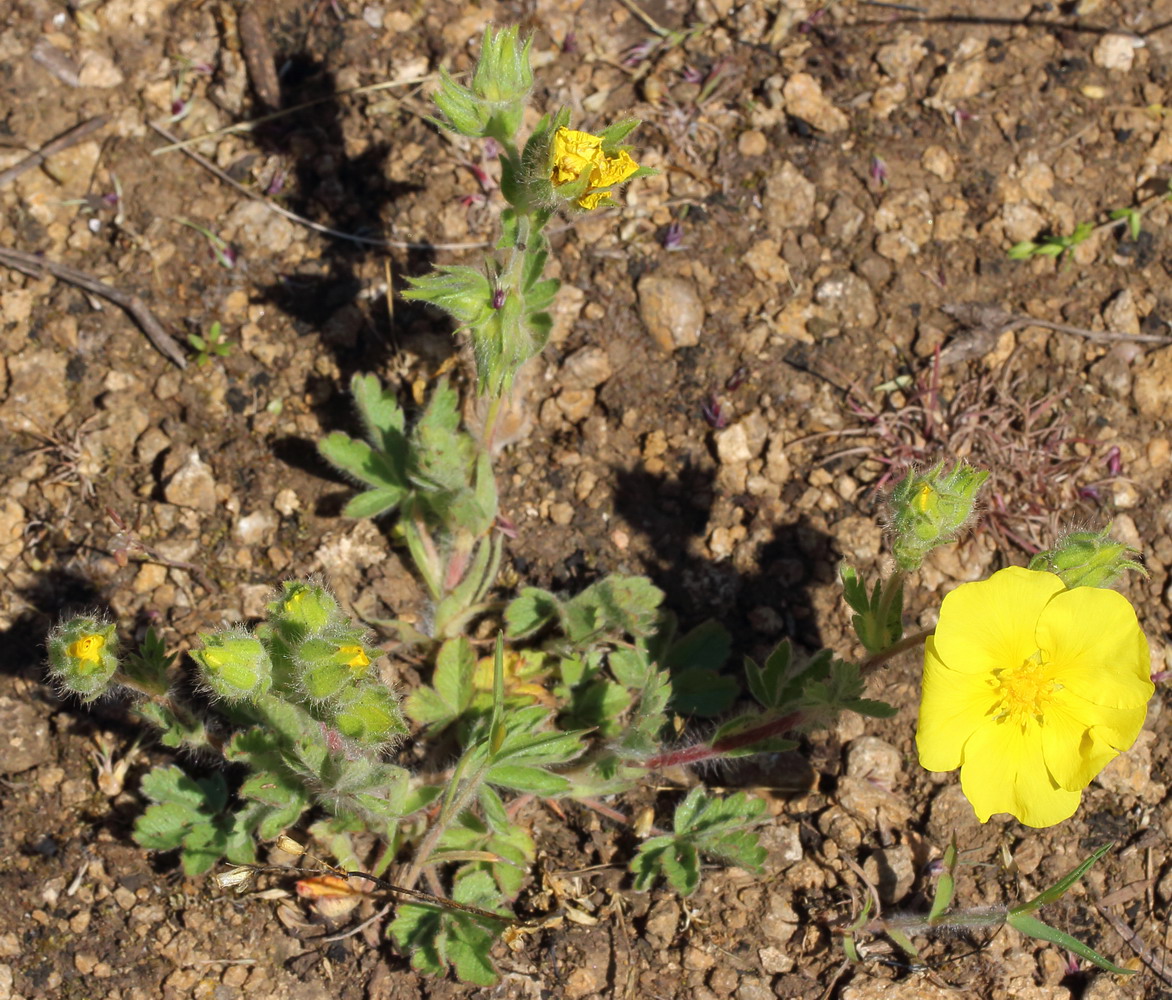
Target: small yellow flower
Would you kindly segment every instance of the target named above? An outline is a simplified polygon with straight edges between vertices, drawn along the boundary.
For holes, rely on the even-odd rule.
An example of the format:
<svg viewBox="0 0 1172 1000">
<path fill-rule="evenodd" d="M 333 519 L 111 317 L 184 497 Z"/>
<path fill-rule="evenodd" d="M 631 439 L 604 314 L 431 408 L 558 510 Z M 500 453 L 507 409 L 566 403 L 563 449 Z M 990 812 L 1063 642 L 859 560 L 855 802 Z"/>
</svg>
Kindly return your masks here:
<svg viewBox="0 0 1172 1000">
<path fill-rule="evenodd" d="M 1077 809 L 1083 788 L 1116 756 L 1133 744 L 1142 726 L 1153 689 L 1148 645 L 1129 602 L 1116 592 L 1089 586 L 1068 590 L 1054 574 L 1009 567 L 984 581 L 959 586 L 944 599 L 936 632 L 926 643 L 922 697 L 916 738 L 921 765 L 934 772 L 961 768 L 961 787 L 983 823 L 996 813 L 1009 813 L 1030 827 L 1046 827 L 1070 817 Z"/>
<path fill-rule="evenodd" d="M 578 204 L 588 210 L 594 208 L 611 193 L 607 189 L 628 179 L 638 170 L 638 165 L 624 149 L 609 157 L 602 149 L 602 138 L 586 132 L 560 127 L 554 134 L 552 148 L 551 182 L 556 187 L 577 181 L 589 170 L 589 187 L 578 199 Z"/>
<path fill-rule="evenodd" d="M 352 644 L 340 646 L 338 652 L 340 658 L 344 664 L 356 673 L 370 665 L 371 661 L 362 647 Z"/>
<path fill-rule="evenodd" d="M 84 635 L 69 645 L 66 652 L 72 658 L 97 665 L 101 662 L 100 653 L 106 642 L 104 635 L 92 633 Z"/>
</svg>

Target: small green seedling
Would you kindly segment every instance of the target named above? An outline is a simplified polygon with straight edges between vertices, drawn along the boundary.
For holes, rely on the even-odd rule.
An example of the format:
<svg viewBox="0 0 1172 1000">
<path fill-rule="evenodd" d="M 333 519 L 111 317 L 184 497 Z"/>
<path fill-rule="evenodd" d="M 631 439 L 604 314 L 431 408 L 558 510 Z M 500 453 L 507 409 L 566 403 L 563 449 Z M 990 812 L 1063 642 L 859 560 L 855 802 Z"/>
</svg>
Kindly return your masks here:
<svg viewBox="0 0 1172 1000">
<path fill-rule="evenodd" d="M 201 367 L 207 364 L 213 356 L 228 357 L 231 351 L 232 343 L 224 336 L 221 323 L 217 320 L 212 323 L 206 335 L 189 334 L 187 338 L 189 345 L 197 352 L 196 359 L 197 365 Z"/>
<path fill-rule="evenodd" d="M 1089 961 L 1099 968 L 1120 975 L 1130 975 L 1132 971 L 1114 964 L 1074 937 L 1045 923 L 1034 914 L 1040 907 L 1057 901 L 1079 881 L 1091 867 L 1111 849 L 1112 844 L 1106 844 L 1049 887 L 1028 901 L 1013 906 L 985 907 L 969 910 L 952 910 L 958 854 L 954 838 L 945 853 L 931 908 L 926 915 L 900 914 L 889 917 L 871 916 L 875 906 L 873 893 L 869 893 L 860 916 L 843 931 L 844 950 L 851 961 L 862 961 L 862 956 L 857 938 L 860 933 L 885 935 L 912 958 L 918 958 L 920 953 L 910 938 L 916 935 L 953 934 L 980 929 L 996 930 L 1006 925 L 1029 937 L 1053 943 Z"/>
<path fill-rule="evenodd" d="M 1059 258 L 1075 247 L 1089 239 L 1095 230 L 1094 224 L 1090 222 L 1082 222 L 1077 225 L 1073 233 L 1068 236 L 1045 236 L 1039 242 L 1029 241 L 1021 241 L 1009 249 L 1008 255 L 1011 260 L 1025 260 L 1040 256 Z"/>
</svg>

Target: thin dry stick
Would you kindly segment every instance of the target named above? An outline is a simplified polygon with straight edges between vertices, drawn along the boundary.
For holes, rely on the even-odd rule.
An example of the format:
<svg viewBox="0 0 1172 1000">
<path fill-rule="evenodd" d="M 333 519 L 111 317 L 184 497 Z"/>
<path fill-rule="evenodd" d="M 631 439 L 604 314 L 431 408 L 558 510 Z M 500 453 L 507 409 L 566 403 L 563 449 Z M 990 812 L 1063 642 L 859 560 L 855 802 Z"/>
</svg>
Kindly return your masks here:
<svg viewBox="0 0 1172 1000">
<path fill-rule="evenodd" d="M 1165 344 L 1172 344 L 1172 337 L 1150 334 L 1133 334 L 1117 331 L 1096 331 L 1040 319 L 1022 314 L 1011 314 L 1011 320 L 1001 331 L 1020 329 L 1029 326 L 1036 326 L 1081 337 L 1094 342 L 1126 341 Z"/>
<path fill-rule="evenodd" d="M 103 282 L 80 270 L 11 248 L 0 246 L 0 263 L 32 277 L 42 277 L 45 273 L 106 299 L 129 313 L 156 349 L 181 369 L 185 369 L 187 363 L 181 348 L 138 296 L 121 290 Z"/>
<path fill-rule="evenodd" d="M 1094 902 L 1101 915 L 1108 921 L 1119 935 L 1133 950 L 1155 975 L 1167 985 L 1172 986 L 1172 977 L 1164 960 L 1153 953 L 1135 931 L 1103 904 L 1101 900 L 1093 895 Z"/>
<path fill-rule="evenodd" d="M 339 231 L 312 221 L 288 210 L 237 182 L 203 156 L 188 148 L 181 148 L 184 153 L 223 182 L 245 196 L 257 201 L 276 213 L 298 224 L 322 234 L 366 245 L 388 249 L 453 250 L 483 249 L 492 245 L 489 241 L 445 243 L 411 242 L 365 237 Z M 172 143 L 178 142 L 176 137 L 155 123 L 148 122 L 149 127 Z"/>
<path fill-rule="evenodd" d="M 89 119 L 73 127 L 55 138 L 11 167 L 0 173 L 0 187 L 4 186 L 25 172 L 43 163 L 51 156 L 78 143 L 92 133 L 105 126 L 109 120 L 109 115 L 100 115 Z"/>
<path fill-rule="evenodd" d="M 226 135 L 246 133 L 261 125 L 318 105 L 335 101 L 343 97 L 375 92 L 401 86 L 406 86 L 424 83 L 434 77 L 430 75 L 383 82 L 352 88 L 322 97 L 317 98 L 246 121 L 237 123 L 182 140 L 176 139 L 169 144 L 152 150 L 150 155 L 155 156 L 183 149 L 206 140 L 215 139 Z"/>
</svg>

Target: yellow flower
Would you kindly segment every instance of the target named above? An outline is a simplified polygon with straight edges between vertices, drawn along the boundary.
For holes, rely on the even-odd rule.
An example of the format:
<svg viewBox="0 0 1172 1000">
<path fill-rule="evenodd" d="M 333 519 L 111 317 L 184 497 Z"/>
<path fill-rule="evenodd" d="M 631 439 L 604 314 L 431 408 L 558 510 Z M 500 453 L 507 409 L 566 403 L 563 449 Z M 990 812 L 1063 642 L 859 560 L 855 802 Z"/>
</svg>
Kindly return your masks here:
<svg viewBox="0 0 1172 1000">
<path fill-rule="evenodd" d="M 84 635 L 69 645 L 67 649 L 67 654 L 75 659 L 98 665 L 101 661 L 100 655 L 106 641 L 104 635 L 92 633 Z"/>
<path fill-rule="evenodd" d="M 552 148 L 551 181 L 556 188 L 577 181 L 588 171 L 588 187 L 578 199 L 578 204 L 585 209 L 592 209 L 610 195 L 607 188 L 625 181 L 638 170 L 638 165 L 624 149 L 609 157 L 602 149 L 602 138 L 586 132 L 559 127 L 554 134 Z"/>
<path fill-rule="evenodd" d="M 370 665 L 371 661 L 362 647 L 354 644 L 339 646 L 338 653 L 342 662 L 354 672 L 357 673 Z"/>
<path fill-rule="evenodd" d="M 961 768 L 961 787 L 983 823 L 994 813 L 1009 813 L 1030 827 L 1050 826 L 1072 816 L 1078 806 L 1082 791 L 1110 760 L 1133 744 L 1143 724 L 1147 703 L 1153 693 L 1148 645 L 1129 602 L 1116 592 L 1089 586 L 1068 590 L 1052 573 L 1009 567 L 984 581 L 962 585 L 945 597 L 935 635 L 926 642 L 922 696 L 916 740 L 921 764 L 931 772 Z"/>
</svg>

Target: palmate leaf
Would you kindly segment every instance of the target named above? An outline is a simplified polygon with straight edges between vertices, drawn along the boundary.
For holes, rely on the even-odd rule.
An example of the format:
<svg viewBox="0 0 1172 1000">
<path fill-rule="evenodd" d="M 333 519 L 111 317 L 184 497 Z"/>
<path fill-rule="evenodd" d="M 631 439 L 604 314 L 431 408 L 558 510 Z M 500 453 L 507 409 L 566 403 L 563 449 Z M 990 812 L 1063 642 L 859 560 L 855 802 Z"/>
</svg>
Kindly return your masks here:
<svg viewBox="0 0 1172 1000">
<path fill-rule="evenodd" d="M 460 911 L 448 910 L 416 903 L 401 903 L 387 931 L 400 951 L 411 956 L 412 967 L 426 974 L 443 975 L 451 964 L 460 980 L 480 986 L 491 986 L 497 981 L 497 974 L 489 956 L 493 942 L 508 924 L 508 919 L 497 922 Z M 452 900 L 509 916 L 500 904 L 500 892 L 490 875 L 484 871 L 474 871 L 457 880 L 453 888 Z"/>
<path fill-rule="evenodd" d="M 689 895 L 699 884 L 699 855 L 708 855 L 754 871 L 760 871 L 767 852 L 760 845 L 754 828 L 764 822 L 765 802 L 740 792 L 722 799 L 708 795 L 698 786 L 677 806 L 673 823 L 674 833 L 646 840 L 629 866 L 635 877 L 635 889 L 647 889 L 661 875 L 681 894 Z"/>
</svg>

